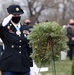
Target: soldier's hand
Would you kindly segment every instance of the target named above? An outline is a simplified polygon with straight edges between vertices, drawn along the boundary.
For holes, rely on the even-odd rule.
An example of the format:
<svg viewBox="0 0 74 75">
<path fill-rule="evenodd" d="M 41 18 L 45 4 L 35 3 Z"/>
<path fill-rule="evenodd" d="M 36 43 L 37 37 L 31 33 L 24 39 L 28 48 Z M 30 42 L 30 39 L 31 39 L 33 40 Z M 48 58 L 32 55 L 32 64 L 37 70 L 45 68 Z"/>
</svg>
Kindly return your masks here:
<svg viewBox="0 0 74 75">
<path fill-rule="evenodd" d="M 3 28 L 4 27 L 8 24 L 11 19 L 13 15 L 11 14 L 5 18 L 2 23 Z"/>
</svg>

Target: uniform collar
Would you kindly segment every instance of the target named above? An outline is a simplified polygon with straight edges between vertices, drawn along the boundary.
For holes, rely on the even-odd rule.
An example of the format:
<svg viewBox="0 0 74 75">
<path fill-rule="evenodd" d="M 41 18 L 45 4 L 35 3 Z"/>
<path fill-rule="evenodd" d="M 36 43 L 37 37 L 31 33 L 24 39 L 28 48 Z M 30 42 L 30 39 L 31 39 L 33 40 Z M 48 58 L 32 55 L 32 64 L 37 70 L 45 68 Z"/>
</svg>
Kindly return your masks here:
<svg viewBox="0 0 74 75">
<path fill-rule="evenodd" d="M 11 22 L 16 29 L 17 25 L 20 29 L 21 27 L 20 21 L 18 24 L 16 24 L 11 21 Z"/>
</svg>

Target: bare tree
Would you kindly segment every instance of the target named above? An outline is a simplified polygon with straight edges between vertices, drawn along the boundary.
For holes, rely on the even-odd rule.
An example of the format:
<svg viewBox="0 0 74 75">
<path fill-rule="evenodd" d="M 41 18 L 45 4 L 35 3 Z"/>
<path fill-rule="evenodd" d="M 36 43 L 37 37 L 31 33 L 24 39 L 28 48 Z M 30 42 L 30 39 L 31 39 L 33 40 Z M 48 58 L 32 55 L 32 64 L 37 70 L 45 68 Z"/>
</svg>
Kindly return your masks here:
<svg viewBox="0 0 74 75">
<path fill-rule="evenodd" d="M 74 18 L 74 0 L 21 0 L 21 3 L 20 0 L 10 0 L 12 1 L 8 0 L 5 2 L 3 1 L 5 0 L 1 0 L 2 6 L 2 10 L 0 11 L 2 14 L 2 18 L 0 19 L 3 19 L 6 14 L 7 16 L 6 10 L 6 6 L 7 8 L 9 4 L 15 4 L 13 3 L 21 5 L 24 11 L 26 11 L 26 12 L 28 16 L 29 17 L 26 17 L 31 19 L 33 25 L 37 20 L 44 21 L 48 20 L 51 21 L 56 21 L 60 24 L 62 25 L 66 23 L 70 18 Z M 23 16 L 23 17 L 22 21 L 23 23 L 26 18 L 25 16 L 27 15 L 25 13 Z"/>
<path fill-rule="evenodd" d="M 40 17 L 41 12 L 44 8 L 44 7 L 46 4 L 47 0 L 46 1 L 45 3 L 45 0 L 40 0 L 42 1 L 38 0 L 33 0 L 31 1 L 27 0 L 28 4 L 28 8 L 29 10 L 30 16 L 29 16 L 33 24 L 37 21 L 35 20 L 38 20 L 39 15 Z"/>
</svg>

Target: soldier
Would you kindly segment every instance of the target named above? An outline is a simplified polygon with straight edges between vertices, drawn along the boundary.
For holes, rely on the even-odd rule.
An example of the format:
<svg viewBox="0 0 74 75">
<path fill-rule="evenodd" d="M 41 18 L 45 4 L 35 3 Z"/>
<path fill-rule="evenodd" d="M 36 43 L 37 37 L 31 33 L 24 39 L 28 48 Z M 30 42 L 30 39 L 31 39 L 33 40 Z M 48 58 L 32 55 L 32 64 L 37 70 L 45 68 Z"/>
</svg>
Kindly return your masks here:
<svg viewBox="0 0 74 75">
<path fill-rule="evenodd" d="M 32 28 L 33 28 L 31 24 L 31 20 L 27 18 L 24 23 L 28 28 L 28 30 L 31 31 L 29 29 Z"/>
<path fill-rule="evenodd" d="M 3 21 L 0 25 L 0 36 L 4 44 L 4 51 L 1 57 L 0 64 L 0 70 L 2 71 L 2 75 L 30 75 L 30 68 L 32 65 L 32 59 L 31 61 L 29 57 L 31 53 L 31 48 L 29 46 L 28 41 L 25 34 L 28 34 L 24 32 L 26 31 L 24 30 L 28 29 L 23 25 L 22 26 L 20 22 L 21 18 L 21 14 L 22 14 L 24 13 L 20 6 L 18 5 L 10 5 L 7 9 L 7 10 L 9 14 Z"/>
<path fill-rule="evenodd" d="M 27 18 L 25 21 L 26 26 L 27 25 L 30 25 L 31 23 L 30 19 Z"/>
</svg>

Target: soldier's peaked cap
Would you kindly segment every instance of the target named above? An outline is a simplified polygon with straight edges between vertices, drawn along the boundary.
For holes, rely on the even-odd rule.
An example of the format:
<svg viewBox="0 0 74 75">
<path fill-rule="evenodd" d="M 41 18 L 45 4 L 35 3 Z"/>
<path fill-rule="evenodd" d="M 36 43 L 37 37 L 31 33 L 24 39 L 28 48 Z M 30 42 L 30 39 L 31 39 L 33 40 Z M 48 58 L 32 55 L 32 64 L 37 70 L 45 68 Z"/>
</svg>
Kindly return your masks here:
<svg viewBox="0 0 74 75">
<path fill-rule="evenodd" d="M 20 6 L 18 5 L 10 5 L 7 9 L 8 13 L 11 14 L 23 14 L 24 13 Z"/>
</svg>

